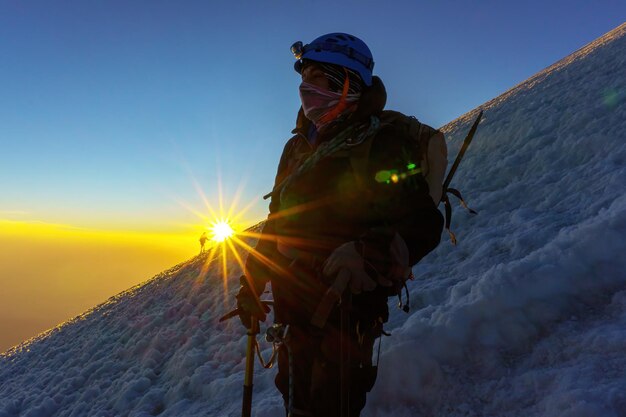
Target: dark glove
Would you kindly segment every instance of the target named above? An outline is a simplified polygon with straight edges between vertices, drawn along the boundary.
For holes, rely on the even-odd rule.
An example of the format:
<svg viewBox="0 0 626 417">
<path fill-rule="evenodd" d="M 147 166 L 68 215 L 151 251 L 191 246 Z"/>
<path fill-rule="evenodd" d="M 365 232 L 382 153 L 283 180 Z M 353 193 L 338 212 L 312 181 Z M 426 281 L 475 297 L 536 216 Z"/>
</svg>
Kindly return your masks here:
<svg viewBox="0 0 626 417">
<path fill-rule="evenodd" d="M 267 313 L 269 313 L 270 309 L 266 304 L 261 303 L 259 297 L 251 290 L 245 275 L 240 278 L 241 286 L 237 295 L 236 294 L 237 306 L 239 313 L 239 317 L 243 325 L 248 329 L 251 327 L 253 317 L 260 321 L 265 321 Z"/>
<path fill-rule="evenodd" d="M 323 269 L 324 276 L 336 276 L 336 281 L 341 288 L 345 287 L 349 284 L 352 293 L 358 294 L 364 291 L 371 291 L 375 289 L 378 283 L 383 286 L 390 286 L 392 283 L 378 273 L 373 273 L 371 277 L 366 270 L 366 261 L 363 256 L 363 246 L 362 242 L 347 242 L 334 250 L 324 264 Z M 357 247 L 360 246 L 361 250 Z"/>
<path fill-rule="evenodd" d="M 398 233 L 391 230 L 374 231 L 361 240 L 346 243 L 338 247 L 329 257 L 324 264 L 323 273 L 327 276 L 336 276 L 336 282 L 344 288 L 349 284 L 351 291 L 355 294 L 373 290 L 378 286 L 396 288 L 399 284 L 400 288 L 408 278 L 411 272 L 409 264 L 409 250 L 404 240 Z"/>
</svg>

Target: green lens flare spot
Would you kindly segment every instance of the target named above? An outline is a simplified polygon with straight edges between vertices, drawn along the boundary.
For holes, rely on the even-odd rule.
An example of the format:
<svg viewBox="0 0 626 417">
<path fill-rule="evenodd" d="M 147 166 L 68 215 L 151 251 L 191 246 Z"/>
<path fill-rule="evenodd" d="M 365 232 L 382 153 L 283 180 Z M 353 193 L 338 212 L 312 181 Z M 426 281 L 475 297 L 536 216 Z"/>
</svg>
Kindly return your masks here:
<svg viewBox="0 0 626 417">
<path fill-rule="evenodd" d="M 413 163 L 410 163 L 407 165 L 408 171 L 401 172 L 397 169 L 383 170 L 377 172 L 375 176 L 376 182 L 389 184 L 391 183 L 396 184 L 406 179 L 411 176 L 421 173 L 421 169 L 417 167 L 417 165 Z"/>
<path fill-rule="evenodd" d="M 391 171 L 386 170 L 382 170 L 377 172 L 375 176 L 375 180 L 379 183 L 389 183 L 392 173 Z"/>
<path fill-rule="evenodd" d="M 610 90 L 606 90 L 603 95 L 603 101 L 605 105 L 606 106 L 612 109 L 615 108 L 620 100 L 619 93 L 612 89 Z"/>
</svg>

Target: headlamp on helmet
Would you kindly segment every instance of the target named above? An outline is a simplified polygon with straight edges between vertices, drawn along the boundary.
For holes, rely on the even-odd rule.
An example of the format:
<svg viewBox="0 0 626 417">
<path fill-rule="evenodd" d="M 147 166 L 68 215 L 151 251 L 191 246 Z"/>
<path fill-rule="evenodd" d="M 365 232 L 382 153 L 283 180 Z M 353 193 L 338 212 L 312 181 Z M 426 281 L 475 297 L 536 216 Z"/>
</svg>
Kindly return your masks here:
<svg viewBox="0 0 626 417">
<path fill-rule="evenodd" d="M 297 60 L 294 67 L 299 74 L 301 71 L 303 60 L 308 60 L 339 65 L 356 71 L 367 86 L 371 86 L 374 61 L 371 52 L 365 43 L 359 39 L 351 35 L 343 33 L 333 33 L 319 37 L 310 43 L 305 45 L 300 41 L 295 42 L 291 47 L 291 52 Z"/>
</svg>

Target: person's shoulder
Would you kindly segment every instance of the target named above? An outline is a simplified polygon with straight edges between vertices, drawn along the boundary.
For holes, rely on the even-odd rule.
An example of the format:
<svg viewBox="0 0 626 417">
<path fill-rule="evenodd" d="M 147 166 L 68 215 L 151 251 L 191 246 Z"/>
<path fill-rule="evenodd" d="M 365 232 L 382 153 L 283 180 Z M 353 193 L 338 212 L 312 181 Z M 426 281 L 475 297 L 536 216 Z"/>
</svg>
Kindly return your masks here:
<svg viewBox="0 0 626 417">
<path fill-rule="evenodd" d="M 287 141 L 283 149 L 283 154 L 291 154 L 299 149 L 308 147 L 308 143 L 306 138 L 302 133 L 297 133 L 290 137 Z"/>
<path fill-rule="evenodd" d="M 284 146 L 280 159 L 279 166 L 279 171 L 283 170 L 282 169 L 293 161 L 298 159 L 299 155 L 303 154 L 310 146 L 308 145 L 307 140 L 301 133 L 297 133 L 291 137 L 287 141 Z"/>
<path fill-rule="evenodd" d="M 411 115 L 407 115 L 401 112 L 392 110 L 385 110 L 379 115 L 381 128 L 391 128 L 397 131 L 405 132 L 406 135 L 414 138 L 427 139 L 440 133 L 440 131 L 425 123 L 423 123 L 416 117 Z"/>
<path fill-rule="evenodd" d="M 381 112 L 380 115 L 381 122 L 393 122 L 403 120 L 405 119 L 414 117 L 415 116 L 410 116 L 403 113 L 399 111 L 386 109 Z"/>
<path fill-rule="evenodd" d="M 434 128 L 413 115 L 408 115 L 399 111 L 391 110 L 385 110 L 381 112 L 379 117 L 382 124 L 386 123 L 391 124 L 418 124 L 428 129 L 434 131 L 438 130 Z"/>
<path fill-rule="evenodd" d="M 295 134 L 288 139 L 284 146 L 284 148 L 285 150 L 290 148 L 294 146 L 299 139 L 300 134 Z"/>
</svg>

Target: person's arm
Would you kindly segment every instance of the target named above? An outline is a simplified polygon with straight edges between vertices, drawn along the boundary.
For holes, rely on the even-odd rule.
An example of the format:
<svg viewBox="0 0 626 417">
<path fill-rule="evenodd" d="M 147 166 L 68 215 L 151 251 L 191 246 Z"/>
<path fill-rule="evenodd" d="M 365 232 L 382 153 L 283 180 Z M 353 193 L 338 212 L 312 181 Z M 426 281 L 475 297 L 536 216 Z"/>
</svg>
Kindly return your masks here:
<svg viewBox="0 0 626 417">
<path fill-rule="evenodd" d="M 241 281 L 242 286 L 239 291 L 238 300 L 244 296 L 253 295 L 260 296 L 263 292 L 267 283 L 275 272 L 271 265 L 276 265 L 279 257 L 281 256 L 276 247 L 275 219 L 279 209 L 278 197 L 272 196 L 269 206 L 269 213 L 261 231 L 256 246 L 252 249 L 248 255 L 244 269 L 244 275 Z M 287 174 L 288 162 L 295 139 L 295 137 L 288 141 L 284 148 L 279 162 L 274 185 L 278 184 L 283 181 Z M 250 285 L 254 291 L 252 294 L 245 294 L 250 292 Z"/>
</svg>

